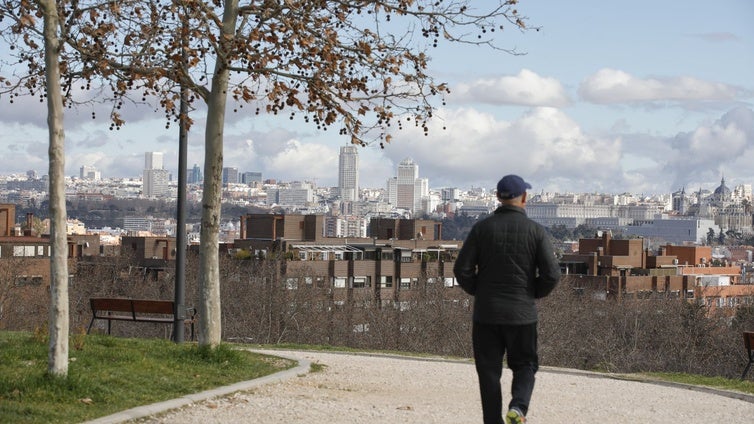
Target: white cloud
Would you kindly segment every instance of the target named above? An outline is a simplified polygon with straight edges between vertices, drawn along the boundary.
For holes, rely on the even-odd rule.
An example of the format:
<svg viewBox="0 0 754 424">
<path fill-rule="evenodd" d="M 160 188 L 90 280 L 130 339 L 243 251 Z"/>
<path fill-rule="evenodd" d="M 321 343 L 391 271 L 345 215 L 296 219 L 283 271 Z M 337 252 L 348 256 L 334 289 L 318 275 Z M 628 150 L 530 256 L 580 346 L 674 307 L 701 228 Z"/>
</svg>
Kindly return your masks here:
<svg viewBox="0 0 754 424">
<path fill-rule="evenodd" d="M 593 135 L 587 132 L 567 114 L 555 108 L 535 108 L 512 120 L 501 120 L 490 114 L 471 109 L 443 110 L 437 113 L 444 118 L 442 123 L 433 123 L 428 137 L 413 128 L 397 132 L 394 141 L 383 151 L 392 164 L 390 176 L 395 175 L 395 164 L 410 156 L 419 166 L 420 177 L 428 177 L 431 187 L 461 187 L 478 186 L 492 188 L 499 177 L 508 173 L 517 173 L 532 183 L 535 191 L 601 191 L 606 192 L 663 193 L 686 187 L 716 185 L 723 173 L 730 185 L 749 183 L 754 179 L 750 164 L 754 162 L 754 110 L 741 107 L 730 111 L 712 123 L 699 125 L 691 131 L 668 136 L 646 133 Z"/>
<path fill-rule="evenodd" d="M 655 78 L 640 78 L 623 71 L 612 69 L 602 69 L 588 77 L 581 83 L 578 91 L 581 98 L 586 101 L 601 104 L 655 102 L 713 101 L 733 101 L 743 94 L 741 89 L 722 83 L 704 81 L 691 77 Z"/>
<path fill-rule="evenodd" d="M 42 171 L 42 174 L 46 174 L 49 167 L 48 158 L 48 142 L 44 137 L 40 138 L 23 137 L 21 138 L 9 140 L 8 144 L 4 144 L 5 154 L 0 155 L 0 169 L 4 170 L 8 173 L 24 172 L 28 170 Z"/>
<path fill-rule="evenodd" d="M 99 129 L 106 130 L 111 125 L 110 114 L 117 111 L 126 122 L 126 125 L 136 125 L 142 121 L 162 118 L 164 123 L 165 113 L 158 107 L 142 102 L 140 94 L 135 94 L 133 99 L 124 99 L 118 108 L 111 98 L 108 90 L 99 88 L 88 91 L 73 87 L 73 93 L 74 104 L 64 107 L 63 113 L 65 126 L 69 128 L 77 126 L 96 124 Z M 8 96 L 0 96 L 0 104 L 3 112 L 0 116 L 0 122 L 26 124 L 47 130 L 47 108 L 46 97 L 40 100 L 40 96 L 32 96 L 24 93 L 13 99 L 12 105 Z M 196 119 L 201 112 L 191 115 Z M 203 104 L 200 100 L 196 105 Z"/>
<path fill-rule="evenodd" d="M 124 176 L 134 178 L 139 178 L 142 176 L 144 167 L 144 152 L 136 152 L 116 156 L 105 152 L 76 153 L 66 158 L 68 171 L 67 174 L 78 176 L 79 172 L 81 166 L 93 166 L 101 172 L 103 178 L 118 177 Z M 172 177 L 177 180 L 177 173 Z"/>
<path fill-rule="evenodd" d="M 334 173 L 337 177 L 338 161 L 337 153 L 330 147 L 315 143 L 302 143 L 297 140 L 288 140 L 283 150 L 268 158 L 263 158 L 267 164 L 265 168 L 267 173 L 271 175 L 277 175 L 288 181 L 299 180 L 307 180 L 331 178 Z"/>
<path fill-rule="evenodd" d="M 431 187 L 447 186 L 466 187 L 471 185 L 492 187 L 501 176 L 510 173 L 520 174 L 535 185 L 535 189 L 554 189 L 559 181 L 570 181 L 569 187 L 580 187 L 587 191 L 602 187 L 608 183 L 619 185 L 622 177 L 620 162 L 621 143 L 619 139 L 597 138 L 584 134 L 578 124 L 560 110 L 553 108 L 535 108 L 513 121 L 500 121 L 491 115 L 471 109 L 445 110 L 438 114 L 444 117 L 445 131 L 438 123 L 430 129 L 430 135 L 425 137 L 420 131 L 406 130 L 395 134 L 395 141 L 384 152 L 395 164 L 408 155 L 419 164 L 420 177 L 429 177 Z"/>
<path fill-rule="evenodd" d="M 462 83 L 452 89 L 449 99 L 463 101 L 472 101 L 498 105 L 548 106 L 559 107 L 569 104 L 569 99 L 563 87 L 559 81 L 553 78 L 543 77 L 527 69 L 523 69 L 516 76 L 503 76 L 496 78 L 479 79 L 469 83 Z"/>
<path fill-rule="evenodd" d="M 46 119 L 47 117 L 46 104 L 38 99 L 27 95 L 16 97 L 11 100 L 8 95 L 0 97 L 0 107 L 3 111 L 0 114 L 0 123 L 15 124 L 30 124 L 46 130 L 47 126 Z"/>
<path fill-rule="evenodd" d="M 714 123 L 704 126 L 700 126 L 693 131 L 678 134 L 673 138 L 671 146 L 674 151 L 673 155 L 668 159 L 668 165 L 672 171 L 673 187 L 683 187 L 689 184 L 701 184 L 706 181 L 716 181 L 723 173 L 734 178 L 748 180 L 749 184 L 753 178 L 750 165 L 754 159 L 754 111 L 742 107 L 731 110 Z"/>
</svg>

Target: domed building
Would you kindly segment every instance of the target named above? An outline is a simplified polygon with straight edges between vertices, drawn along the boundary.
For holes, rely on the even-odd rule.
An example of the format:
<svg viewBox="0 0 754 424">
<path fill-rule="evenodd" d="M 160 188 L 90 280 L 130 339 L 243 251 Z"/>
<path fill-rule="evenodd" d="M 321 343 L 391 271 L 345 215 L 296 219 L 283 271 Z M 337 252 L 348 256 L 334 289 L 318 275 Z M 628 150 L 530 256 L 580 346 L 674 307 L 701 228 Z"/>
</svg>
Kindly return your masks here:
<svg viewBox="0 0 754 424">
<path fill-rule="evenodd" d="M 714 219 L 716 225 L 722 229 L 748 232 L 752 232 L 752 215 L 747 210 L 748 201 L 738 193 L 735 193 L 726 186 L 724 176 L 722 176 L 720 185 L 716 188 L 712 194 L 704 198 L 700 189 L 698 197 L 698 201 L 694 213 L 697 216 Z"/>
<path fill-rule="evenodd" d="M 722 204 L 732 201 L 732 193 L 730 189 L 725 185 L 725 180 L 724 175 L 721 180 L 721 184 L 714 190 L 711 201 L 718 203 L 718 206 L 723 206 Z"/>
</svg>

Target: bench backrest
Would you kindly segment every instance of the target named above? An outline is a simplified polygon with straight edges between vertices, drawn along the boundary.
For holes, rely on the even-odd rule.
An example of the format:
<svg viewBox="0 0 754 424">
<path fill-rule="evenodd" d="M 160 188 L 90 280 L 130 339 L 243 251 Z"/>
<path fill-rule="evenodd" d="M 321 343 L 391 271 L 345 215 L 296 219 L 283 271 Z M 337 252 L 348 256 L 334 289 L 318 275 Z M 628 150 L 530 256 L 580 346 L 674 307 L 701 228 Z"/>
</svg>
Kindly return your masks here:
<svg viewBox="0 0 754 424">
<path fill-rule="evenodd" d="M 170 315 L 174 314 L 174 301 L 158 300 L 126 299 L 127 298 L 92 298 L 90 301 L 92 311 L 104 311 L 137 313 L 160 314 L 166 314 Z"/>
<path fill-rule="evenodd" d="M 90 298 L 90 304 L 92 311 L 101 311 L 128 312 L 132 312 L 132 308 L 131 299 L 107 298 Z"/>
<path fill-rule="evenodd" d="M 136 299 L 132 300 L 134 313 L 168 314 L 170 315 L 174 314 L 173 301 L 147 300 L 140 300 Z"/>
</svg>

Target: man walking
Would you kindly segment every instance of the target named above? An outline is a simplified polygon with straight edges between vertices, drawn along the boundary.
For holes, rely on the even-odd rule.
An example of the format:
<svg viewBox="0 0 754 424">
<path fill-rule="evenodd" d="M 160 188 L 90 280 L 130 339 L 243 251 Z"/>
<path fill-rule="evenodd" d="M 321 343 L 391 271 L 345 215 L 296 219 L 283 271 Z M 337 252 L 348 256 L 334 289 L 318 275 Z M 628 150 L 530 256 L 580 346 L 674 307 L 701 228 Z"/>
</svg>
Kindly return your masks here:
<svg viewBox="0 0 754 424">
<path fill-rule="evenodd" d="M 507 355 L 507 363 L 513 374 L 509 409 L 505 416 L 506 424 L 519 424 L 525 422 L 538 368 L 537 329 L 537 313 L 535 299 L 546 296 L 554 289 L 560 278 L 560 270 L 553 248 L 543 227 L 528 218 L 524 209 L 530 185 L 517 175 L 506 175 L 497 184 L 497 196 L 501 204 L 491 216 L 475 223 L 455 260 L 454 273 L 463 290 L 474 296 L 473 327 L 472 333 L 474 357 L 481 395 L 484 424 L 503 424 L 501 379 L 504 355 Z"/>
</svg>

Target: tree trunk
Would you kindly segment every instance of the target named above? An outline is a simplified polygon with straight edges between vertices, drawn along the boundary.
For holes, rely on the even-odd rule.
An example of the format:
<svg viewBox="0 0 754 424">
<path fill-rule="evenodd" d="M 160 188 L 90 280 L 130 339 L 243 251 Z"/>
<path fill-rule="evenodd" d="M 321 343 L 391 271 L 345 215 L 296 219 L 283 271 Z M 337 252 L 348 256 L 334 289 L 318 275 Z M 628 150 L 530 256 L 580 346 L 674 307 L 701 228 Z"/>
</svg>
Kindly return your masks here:
<svg viewBox="0 0 754 424">
<path fill-rule="evenodd" d="M 51 298 L 49 324 L 50 341 L 49 339 L 48 373 L 59 376 L 67 376 L 68 368 L 69 305 L 68 286 L 68 251 L 66 225 L 67 217 L 65 201 L 65 185 L 64 174 L 65 158 L 64 147 L 65 141 L 63 117 L 63 106 L 60 82 L 59 61 L 59 41 L 57 35 L 59 19 L 55 0 L 39 0 L 39 5 L 44 14 L 45 69 L 48 112 L 49 152 L 49 192 L 51 255 L 51 277 L 50 288 Z"/>
<path fill-rule="evenodd" d="M 202 222 L 201 229 L 199 287 L 200 300 L 199 311 L 199 344 L 214 347 L 221 343 L 221 313 L 219 259 L 219 236 L 221 213 L 223 154 L 223 135 L 229 76 L 229 71 L 221 53 L 217 59 L 214 70 L 211 91 L 207 100 L 208 106 L 205 139 L 205 151 Z M 223 18 L 223 34 L 228 34 L 230 39 L 235 30 L 238 6 L 238 0 L 226 0 Z M 221 44 L 227 43 L 227 39 L 223 38 Z"/>
</svg>

